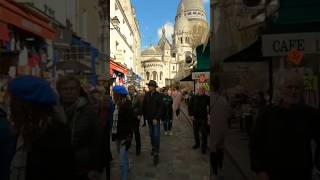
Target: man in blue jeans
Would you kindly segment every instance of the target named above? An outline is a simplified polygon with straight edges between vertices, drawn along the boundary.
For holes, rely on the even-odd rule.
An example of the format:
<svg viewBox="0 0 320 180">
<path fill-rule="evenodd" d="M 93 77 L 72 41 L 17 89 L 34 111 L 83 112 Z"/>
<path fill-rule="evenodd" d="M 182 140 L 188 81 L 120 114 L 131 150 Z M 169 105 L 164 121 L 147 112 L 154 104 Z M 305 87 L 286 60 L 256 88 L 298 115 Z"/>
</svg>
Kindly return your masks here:
<svg viewBox="0 0 320 180">
<path fill-rule="evenodd" d="M 158 87 L 156 82 L 152 80 L 151 79 L 147 85 L 148 85 L 149 92 L 146 93 L 143 102 L 143 113 L 144 119 L 148 122 L 150 138 L 151 138 L 152 151 L 151 153 L 154 157 L 153 162 L 154 160 L 154 165 L 157 165 L 159 161 L 160 140 L 160 123 L 161 113 L 162 107 L 161 109 L 162 103 L 162 95 L 156 91 L 157 86 Z"/>
</svg>

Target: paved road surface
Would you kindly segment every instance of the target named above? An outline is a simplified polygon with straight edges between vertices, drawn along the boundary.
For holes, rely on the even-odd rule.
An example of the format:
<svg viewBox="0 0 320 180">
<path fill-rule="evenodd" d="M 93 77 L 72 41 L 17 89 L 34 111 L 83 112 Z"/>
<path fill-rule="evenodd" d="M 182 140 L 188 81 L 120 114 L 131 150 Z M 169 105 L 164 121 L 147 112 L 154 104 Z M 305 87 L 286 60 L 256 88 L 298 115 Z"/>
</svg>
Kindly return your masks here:
<svg viewBox="0 0 320 180">
<path fill-rule="evenodd" d="M 191 148 L 194 142 L 192 130 L 190 125 L 187 121 L 185 116 L 181 115 L 180 120 L 174 121 L 173 128 L 173 136 L 165 136 L 163 132 L 163 128 L 161 127 L 160 160 L 158 166 L 154 167 L 152 157 L 150 154 L 151 150 L 147 127 L 141 128 L 142 144 L 142 152 L 140 156 L 135 156 L 135 147 L 134 140 L 129 155 L 131 167 L 128 180 L 168 180 L 166 179 L 175 180 L 209 180 L 209 155 L 202 155 L 199 149 L 195 151 Z M 224 180 L 244 180 L 240 174 L 227 156 L 225 158 L 225 165 Z M 116 152 L 113 145 L 112 149 L 115 160 L 112 165 L 112 180 L 119 180 L 119 165 L 116 159 Z"/>
</svg>

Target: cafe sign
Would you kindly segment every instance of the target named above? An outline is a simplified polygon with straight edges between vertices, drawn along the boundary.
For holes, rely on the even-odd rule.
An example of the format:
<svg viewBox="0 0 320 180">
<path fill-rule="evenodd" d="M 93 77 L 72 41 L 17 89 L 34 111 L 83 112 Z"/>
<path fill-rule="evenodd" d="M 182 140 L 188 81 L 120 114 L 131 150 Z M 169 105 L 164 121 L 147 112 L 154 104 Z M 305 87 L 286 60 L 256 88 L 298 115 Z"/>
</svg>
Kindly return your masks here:
<svg viewBox="0 0 320 180">
<path fill-rule="evenodd" d="M 210 79 L 210 72 L 193 72 L 192 75 L 192 79 L 194 80 L 198 79 L 203 81 L 206 80 Z"/>
<path fill-rule="evenodd" d="M 262 38 L 262 48 L 263 56 L 267 57 L 274 56 L 287 56 L 293 49 L 300 52 L 304 54 L 320 54 L 320 33 L 292 33 L 288 34 L 273 34 L 263 35 Z"/>
</svg>

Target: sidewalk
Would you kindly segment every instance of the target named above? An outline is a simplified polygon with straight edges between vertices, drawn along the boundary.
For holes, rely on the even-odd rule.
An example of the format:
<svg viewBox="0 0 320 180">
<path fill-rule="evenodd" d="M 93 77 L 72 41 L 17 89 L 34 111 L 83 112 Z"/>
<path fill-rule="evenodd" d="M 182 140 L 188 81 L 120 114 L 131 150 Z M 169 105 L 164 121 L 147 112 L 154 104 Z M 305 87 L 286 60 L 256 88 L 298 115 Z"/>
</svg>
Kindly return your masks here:
<svg viewBox="0 0 320 180">
<path fill-rule="evenodd" d="M 251 171 L 250 158 L 248 144 L 249 143 L 246 134 L 242 133 L 238 128 L 236 129 L 230 129 L 226 138 L 225 144 L 226 148 L 226 152 L 235 166 L 236 166 L 244 178 L 245 179 L 250 180 L 254 180 L 255 176 L 253 172 Z M 187 105 L 185 103 L 181 103 L 181 111 L 183 115 L 187 117 L 190 124 L 192 127 L 192 120 L 189 118 L 187 109 Z"/>
</svg>

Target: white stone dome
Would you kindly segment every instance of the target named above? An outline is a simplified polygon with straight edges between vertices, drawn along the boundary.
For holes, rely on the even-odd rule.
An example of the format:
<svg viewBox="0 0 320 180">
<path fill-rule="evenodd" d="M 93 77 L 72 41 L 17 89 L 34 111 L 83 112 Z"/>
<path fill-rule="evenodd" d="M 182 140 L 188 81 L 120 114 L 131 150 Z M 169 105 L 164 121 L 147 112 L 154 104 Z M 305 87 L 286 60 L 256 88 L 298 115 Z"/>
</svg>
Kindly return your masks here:
<svg viewBox="0 0 320 180">
<path fill-rule="evenodd" d="M 175 26 L 175 34 L 177 34 L 185 32 L 189 32 L 191 31 L 189 21 L 184 14 L 183 12 L 181 15 L 177 16 Z M 183 4 L 181 9 L 183 10 Z"/>
<path fill-rule="evenodd" d="M 204 6 L 201 0 L 181 0 L 177 10 L 177 15 L 178 15 L 187 11 L 191 11 L 192 10 L 205 12 Z M 184 5 L 184 10 L 181 9 L 182 5 Z"/>
</svg>

